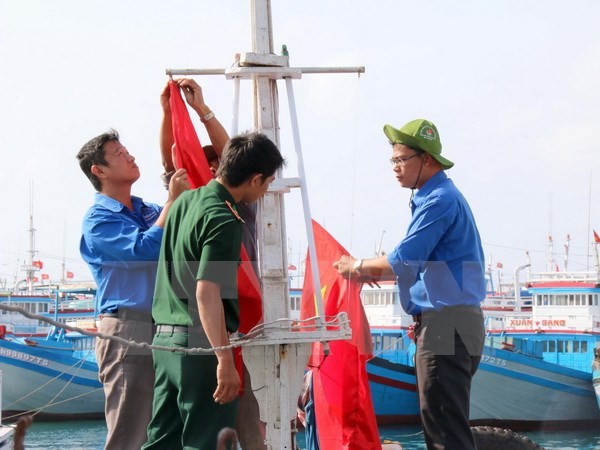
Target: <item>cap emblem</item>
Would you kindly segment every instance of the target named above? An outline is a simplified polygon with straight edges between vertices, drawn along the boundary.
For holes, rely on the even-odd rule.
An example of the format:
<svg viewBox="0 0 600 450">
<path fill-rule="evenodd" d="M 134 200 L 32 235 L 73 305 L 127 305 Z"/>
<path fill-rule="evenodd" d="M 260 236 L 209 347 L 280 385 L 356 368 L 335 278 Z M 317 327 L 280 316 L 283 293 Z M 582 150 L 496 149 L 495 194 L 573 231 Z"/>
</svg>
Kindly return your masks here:
<svg viewBox="0 0 600 450">
<path fill-rule="evenodd" d="M 431 127 L 426 125 L 421 128 L 419 132 L 419 135 L 425 139 L 432 141 L 436 140 L 436 135 L 435 130 Z"/>
</svg>

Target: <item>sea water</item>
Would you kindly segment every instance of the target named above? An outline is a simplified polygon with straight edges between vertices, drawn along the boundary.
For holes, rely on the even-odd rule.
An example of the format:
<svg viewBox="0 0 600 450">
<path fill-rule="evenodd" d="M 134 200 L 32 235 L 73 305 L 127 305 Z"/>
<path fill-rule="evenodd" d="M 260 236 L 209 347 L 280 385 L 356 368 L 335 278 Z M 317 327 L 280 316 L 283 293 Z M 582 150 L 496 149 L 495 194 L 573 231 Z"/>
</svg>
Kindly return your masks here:
<svg viewBox="0 0 600 450">
<path fill-rule="evenodd" d="M 104 421 L 79 421 L 75 422 L 35 422 L 28 431 L 25 439 L 26 449 L 79 450 L 102 450 L 106 433 L 106 427 Z M 600 450 L 600 430 L 579 430 L 577 431 L 545 431 L 519 432 L 540 445 L 549 450 Z M 425 448 L 423 437 L 420 427 L 397 427 L 380 427 L 381 438 L 400 442 L 405 450 L 421 450 Z M 300 432 L 298 439 L 299 448 L 304 448 L 304 438 Z"/>
</svg>

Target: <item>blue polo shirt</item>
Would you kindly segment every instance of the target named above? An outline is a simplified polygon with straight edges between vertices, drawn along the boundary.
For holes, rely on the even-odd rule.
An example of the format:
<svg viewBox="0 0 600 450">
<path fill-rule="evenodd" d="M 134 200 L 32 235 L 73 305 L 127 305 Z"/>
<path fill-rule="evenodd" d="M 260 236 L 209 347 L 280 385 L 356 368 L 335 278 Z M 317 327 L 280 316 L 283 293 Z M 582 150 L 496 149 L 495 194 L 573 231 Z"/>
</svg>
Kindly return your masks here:
<svg viewBox="0 0 600 450">
<path fill-rule="evenodd" d="M 467 305 L 478 305 L 485 297 L 484 256 L 479 235 L 473 215 L 466 200 L 443 170 L 430 178 L 416 193 L 411 204 L 412 217 L 406 236 L 388 256 L 388 260 L 397 278 L 401 304 L 408 314 L 419 314 L 425 310 L 440 310 L 448 306 Z"/>
<path fill-rule="evenodd" d="M 145 203 L 141 198 L 132 196 L 133 212 L 120 202 L 97 192 L 94 205 L 84 215 L 80 245 L 81 256 L 89 266 L 97 286 L 96 307 L 98 313 L 116 313 L 120 308 L 133 309 L 143 312 L 151 311 L 157 264 L 159 255 L 163 229 L 154 225 L 163 207 L 150 203 Z"/>
</svg>

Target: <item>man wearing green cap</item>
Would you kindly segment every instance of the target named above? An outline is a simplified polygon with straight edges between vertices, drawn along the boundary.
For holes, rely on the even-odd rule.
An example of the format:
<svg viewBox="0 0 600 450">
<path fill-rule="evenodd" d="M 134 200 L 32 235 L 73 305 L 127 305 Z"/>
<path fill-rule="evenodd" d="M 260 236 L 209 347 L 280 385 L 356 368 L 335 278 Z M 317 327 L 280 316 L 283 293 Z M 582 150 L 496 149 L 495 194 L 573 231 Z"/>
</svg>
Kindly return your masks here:
<svg viewBox="0 0 600 450">
<path fill-rule="evenodd" d="M 484 338 L 484 324 L 480 304 L 485 297 L 484 258 L 480 237 L 472 213 L 466 200 L 444 172 L 454 164 L 440 154 L 442 147 L 438 131 L 434 124 L 424 119 L 416 119 L 397 129 L 389 125 L 384 125 L 384 132 L 392 145 L 392 157 L 390 161 L 400 186 L 413 190 L 410 203 L 412 218 L 405 238 L 387 255 L 372 259 L 357 259 L 346 255 L 334 264 L 343 276 L 361 281 L 376 280 L 385 277 L 397 279 L 401 305 L 415 320 L 416 359 L 415 364 L 422 424 L 428 449 L 446 449 L 475 450 L 475 442 L 468 423 L 471 380 L 480 362 Z"/>
</svg>

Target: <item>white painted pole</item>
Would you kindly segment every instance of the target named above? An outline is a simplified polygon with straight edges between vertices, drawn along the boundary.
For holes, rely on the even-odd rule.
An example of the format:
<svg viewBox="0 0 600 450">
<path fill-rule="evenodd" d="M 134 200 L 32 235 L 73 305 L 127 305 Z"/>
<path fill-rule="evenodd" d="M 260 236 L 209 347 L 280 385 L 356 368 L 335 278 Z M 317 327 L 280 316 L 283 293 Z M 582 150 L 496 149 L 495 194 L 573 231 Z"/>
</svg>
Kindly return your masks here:
<svg viewBox="0 0 600 450">
<path fill-rule="evenodd" d="M 318 317 L 316 320 L 316 326 L 323 326 L 322 321 L 324 313 L 320 279 L 318 268 L 318 261 L 312 224 L 312 219 L 308 197 L 305 172 L 302 153 L 295 101 L 292 82 L 292 78 L 285 78 L 286 85 L 295 150 L 297 155 L 298 163 L 298 173 L 300 180 L 300 187 L 303 206 L 304 218 L 308 240 L 309 253 L 311 262 L 311 271 L 313 278 L 316 314 Z"/>
<path fill-rule="evenodd" d="M 518 266 L 514 270 L 514 284 L 515 306 L 515 312 L 520 312 L 522 307 L 521 302 L 521 285 L 519 277 L 520 272 L 526 268 L 530 267 L 530 264 L 527 264 Z"/>
<path fill-rule="evenodd" d="M 234 92 L 232 114 L 232 122 L 230 136 L 234 136 L 238 134 L 239 124 L 239 118 L 240 96 L 240 78 L 236 77 L 234 80 Z"/>
</svg>

